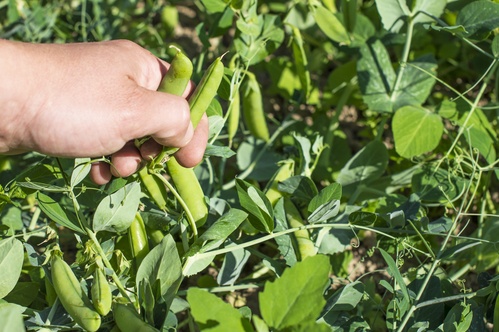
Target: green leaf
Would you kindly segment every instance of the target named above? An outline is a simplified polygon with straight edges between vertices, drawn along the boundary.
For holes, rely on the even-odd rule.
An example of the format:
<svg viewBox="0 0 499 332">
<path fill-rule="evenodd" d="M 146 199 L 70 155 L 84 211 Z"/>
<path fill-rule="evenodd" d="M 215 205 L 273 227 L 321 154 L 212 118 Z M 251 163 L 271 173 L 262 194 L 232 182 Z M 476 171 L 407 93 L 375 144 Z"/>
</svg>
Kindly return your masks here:
<svg viewBox="0 0 499 332">
<path fill-rule="evenodd" d="M 360 48 L 360 58 L 357 63 L 357 70 L 360 89 L 362 93 L 364 101 L 368 104 L 371 109 L 378 112 L 392 112 L 393 106 L 390 96 L 396 77 L 389 55 L 385 47 L 379 39 L 372 42 L 368 42 Z"/>
<path fill-rule="evenodd" d="M 390 255 L 384 250 L 380 248 L 379 249 L 379 250 L 388 266 L 388 274 L 394 278 L 403 295 L 405 299 L 410 299 L 408 290 L 407 289 L 405 282 L 398 268 L 396 263 Z"/>
<path fill-rule="evenodd" d="M 350 38 L 346 29 L 336 15 L 326 8 L 322 6 L 315 7 L 314 17 L 319 27 L 324 33 L 328 37 L 332 40 L 336 42 L 349 45 L 350 41 Z"/>
<path fill-rule="evenodd" d="M 284 32 L 282 28 L 282 24 L 279 17 L 275 15 L 266 14 L 259 17 L 257 22 L 262 22 L 261 31 L 258 37 L 246 34 L 237 28 L 234 44 L 236 50 L 240 56 L 248 62 L 248 66 L 253 65 L 265 59 L 269 55 L 273 53 L 281 44 L 284 38 Z"/>
<path fill-rule="evenodd" d="M 438 114 L 456 123 L 461 126 L 465 126 L 464 136 L 467 141 L 466 143 L 477 149 L 485 158 L 489 163 L 494 163 L 496 160 L 496 151 L 494 147 L 497 139 L 494 129 L 484 113 L 481 109 L 475 109 L 473 113 L 470 114 L 470 106 L 463 102 L 453 102 L 444 100 L 438 109 Z"/>
<path fill-rule="evenodd" d="M 187 259 L 184 265 L 184 275 L 189 276 L 199 272 L 208 266 L 214 259 L 215 255 L 200 255 L 218 247 L 224 243 L 228 236 L 236 230 L 248 216 L 247 212 L 233 208 L 231 208 L 228 212 L 221 217 L 206 231 L 197 239 L 185 255 Z"/>
<path fill-rule="evenodd" d="M 22 243 L 18 240 L 12 237 L 0 240 L 0 299 L 4 298 L 8 294 L 13 290 L 17 283 L 20 276 L 24 258 L 24 251 Z"/>
<path fill-rule="evenodd" d="M 239 200 L 242 207 L 249 215 L 249 220 L 253 227 L 254 227 L 260 231 L 270 233 L 274 228 L 274 219 L 272 206 L 270 202 L 263 192 L 244 180 L 236 179 L 236 184 Z"/>
<path fill-rule="evenodd" d="M 376 140 L 369 143 L 352 157 L 342 169 L 336 181 L 341 184 L 344 192 L 352 193 L 353 190 L 359 185 L 371 181 L 380 177 L 384 172 L 388 163 L 388 152 L 385 146 L 382 142 Z"/>
<path fill-rule="evenodd" d="M 187 300 L 190 305 L 192 315 L 196 323 L 199 327 L 201 331 L 220 332 L 230 331 L 233 332 L 245 332 L 254 331 L 249 321 L 236 309 L 216 296 L 204 290 L 197 288 L 190 288 L 187 292 Z"/>
<path fill-rule="evenodd" d="M 293 242 L 291 234 L 287 234 L 275 238 L 279 251 L 283 257 L 286 262 L 287 266 L 292 266 L 296 264 L 297 260 L 296 253 L 293 246 Z M 289 229 L 286 214 L 284 207 L 284 199 L 280 198 L 275 205 L 274 208 L 275 221 L 276 225 L 274 231 L 277 232 L 283 231 Z"/>
<path fill-rule="evenodd" d="M 312 224 L 319 223 L 323 223 L 327 222 L 332 218 L 336 216 L 339 212 L 340 206 L 340 200 L 336 199 L 325 203 L 320 206 L 311 213 L 307 219 L 308 223 Z"/>
<path fill-rule="evenodd" d="M 444 0 L 416 0 L 412 2 L 412 8 L 409 8 L 406 1 L 394 0 L 376 0 L 377 8 L 382 20 L 383 26 L 385 29 L 395 33 L 400 31 L 408 17 L 412 18 L 414 23 L 421 23 L 432 22 L 434 19 L 430 16 L 438 17 L 442 14 L 447 2 Z"/>
<path fill-rule="evenodd" d="M 342 192 L 342 186 L 338 183 L 331 183 L 320 191 L 319 194 L 312 198 L 307 208 L 309 212 L 312 212 L 324 204 L 330 201 L 335 200 L 341 200 Z"/>
<path fill-rule="evenodd" d="M 7 302 L 14 303 L 22 306 L 27 307 L 38 297 L 39 293 L 40 284 L 37 282 L 18 282 L 11 292 L 4 297 Z"/>
<path fill-rule="evenodd" d="M 80 226 L 78 221 L 75 215 L 71 212 L 66 210 L 58 203 L 50 197 L 46 195 L 41 192 L 37 192 L 35 196 L 38 202 L 40 209 L 52 220 L 58 224 L 81 234 L 85 234 L 84 230 Z"/>
<path fill-rule="evenodd" d="M 396 151 L 401 156 L 408 159 L 431 151 L 437 147 L 440 141 L 444 129 L 442 120 L 440 116 L 422 107 L 416 106 L 406 106 L 396 111 L 392 121 L 392 125 Z"/>
<path fill-rule="evenodd" d="M 163 239 L 160 244 L 153 248 L 145 257 L 141 263 L 137 272 L 136 279 L 136 284 L 139 285 L 145 281 L 151 285 L 154 294 L 159 294 L 169 308 L 176 294 L 182 280 L 182 266 L 175 242 L 172 236 L 168 234 Z"/>
<path fill-rule="evenodd" d="M 420 105 L 424 103 L 430 94 L 435 83 L 435 79 L 427 74 L 427 72 L 436 76 L 437 63 L 433 55 L 425 55 L 410 62 L 406 67 L 401 80 L 398 90 L 393 92 L 393 96 L 391 98 L 393 102 L 393 111 L 407 105 Z"/>
<path fill-rule="evenodd" d="M 377 218 L 376 214 L 371 212 L 357 211 L 353 211 L 349 216 L 349 223 L 355 225 L 364 226 L 368 226 L 372 225 L 376 222 Z"/>
<path fill-rule="evenodd" d="M 419 105 L 425 102 L 429 95 L 435 83 L 435 79 L 426 72 L 435 73 L 437 65 L 433 55 L 426 55 L 412 61 L 405 65 L 400 83 L 396 91 L 393 91 L 396 77 L 388 52 L 382 42 L 378 40 L 365 43 L 360 49 L 361 57 L 357 64 L 359 84 L 364 100 L 373 111 L 380 112 L 392 112 L 397 109 L 407 105 Z"/>
<path fill-rule="evenodd" d="M 450 174 L 447 170 L 440 168 L 437 170 L 433 165 L 429 165 L 420 168 L 414 173 L 411 181 L 412 185 L 412 189 L 414 193 L 418 194 L 420 198 L 424 201 L 445 203 L 458 197 L 464 190 L 466 183 L 464 179 L 458 174 L 454 173 Z"/>
<path fill-rule="evenodd" d="M 22 307 L 20 307 L 14 304 L 8 303 L 0 303 L 0 316 L 2 319 L 2 323 L 0 327 L 0 331 L 9 332 L 14 331 L 19 332 L 26 331 L 23 319 L 23 311 Z"/>
<path fill-rule="evenodd" d="M 132 223 L 140 202 L 141 191 L 139 182 L 132 182 L 121 188 L 112 194 L 105 197 L 98 205 L 93 218 L 93 228 L 95 232 L 103 231 L 107 231 L 119 233 L 126 231 Z"/>
<path fill-rule="evenodd" d="M 233 285 L 239 277 L 244 267 L 250 256 L 250 254 L 247 250 L 241 249 L 235 249 L 232 251 L 227 253 L 224 258 L 222 265 L 219 271 L 217 276 L 217 280 L 218 284 L 222 286 Z"/>
<path fill-rule="evenodd" d="M 456 26 L 463 26 L 466 32 L 461 34 L 465 37 L 473 37 L 479 39 L 484 38 L 499 26 L 499 4 L 492 1 L 483 0 L 481 1 L 475 1 L 467 5 L 460 10 L 456 20 Z"/>
<path fill-rule="evenodd" d="M 230 147 L 226 146 L 221 146 L 209 144 L 207 144 L 205 152 L 205 156 L 210 156 L 224 158 L 228 159 L 236 154 Z"/>
<path fill-rule="evenodd" d="M 364 295 L 364 284 L 358 281 L 345 285 L 344 287 L 338 290 L 328 299 L 321 315 L 323 317 L 333 312 L 349 311 L 355 309 L 362 299 Z"/>
<path fill-rule="evenodd" d="M 71 175 L 70 184 L 71 188 L 73 188 L 86 178 L 86 176 L 90 173 L 91 167 L 90 158 L 76 158 L 75 161 L 75 165 Z"/>
<path fill-rule="evenodd" d="M 278 190 L 284 193 L 290 194 L 294 200 L 303 202 L 304 204 L 308 204 L 318 193 L 317 187 L 313 181 L 308 177 L 300 175 L 296 175 L 298 176 L 293 176 L 283 181 L 278 184 Z"/>
<path fill-rule="evenodd" d="M 410 16 L 411 12 L 405 1 L 393 0 L 376 0 L 377 11 L 381 17 L 381 19 L 383 26 L 386 30 L 394 32 L 398 32 L 403 26 L 405 21 L 405 17 Z"/>
<path fill-rule="evenodd" d="M 225 1 L 221 0 L 201 0 L 201 2 L 206 9 L 207 13 L 211 14 L 216 13 L 220 13 L 224 12 L 225 8 L 227 7 L 227 3 Z"/>
<path fill-rule="evenodd" d="M 290 268 L 286 269 L 280 278 L 272 282 L 267 282 L 263 292 L 259 294 L 259 298 L 260 310 L 264 319 L 268 326 L 276 330 L 282 330 L 298 325 L 315 322 L 326 302 L 323 296 L 324 291 L 327 284 L 330 269 L 329 258 L 323 254 L 309 257 Z"/>
</svg>

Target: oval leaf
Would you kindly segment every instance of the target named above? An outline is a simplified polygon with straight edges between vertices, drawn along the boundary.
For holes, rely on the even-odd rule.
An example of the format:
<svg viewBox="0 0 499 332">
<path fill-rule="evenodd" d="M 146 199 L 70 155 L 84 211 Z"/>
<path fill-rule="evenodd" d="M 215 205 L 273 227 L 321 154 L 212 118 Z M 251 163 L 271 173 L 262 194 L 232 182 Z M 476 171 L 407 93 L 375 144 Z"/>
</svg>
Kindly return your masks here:
<svg viewBox="0 0 499 332">
<path fill-rule="evenodd" d="M 114 193 L 104 198 L 99 204 L 96 210 L 93 221 L 93 227 L 95 232 L 102 231 L 118 232 L 119 233 L 123 232 L 128 229 L 133 220 L 139 204 L 141 194 L 140 185 L 138 182 L 132 182 Z"/>
<path fill-rule="evenodd" d="M 405 106 L 395 112 L 392 123 L 395 145 L 397 153 L 403 157 L 410 158 L 417 156 L 430 151 L 437 147 L 443 133 L 443 124 L 440 116 L 421 107 L 415 106 Z"/>
<path fill-rule="evenodd" d="M 12 291 L 17 283 L 20 276 L 24 258 L 24 252 L 22 243 L 18 240 L 14 238 L 8 238 L 0 241 L 0 299 L 3 298 Z"/>
</svg>

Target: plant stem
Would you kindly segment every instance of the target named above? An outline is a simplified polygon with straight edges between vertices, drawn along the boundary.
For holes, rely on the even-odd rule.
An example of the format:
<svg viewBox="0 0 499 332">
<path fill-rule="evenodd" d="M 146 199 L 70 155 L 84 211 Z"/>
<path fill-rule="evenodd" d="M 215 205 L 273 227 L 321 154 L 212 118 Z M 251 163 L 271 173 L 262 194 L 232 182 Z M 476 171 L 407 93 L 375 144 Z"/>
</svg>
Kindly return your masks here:
<svg viewBox="0 0 499 332">
<path fill-rule="evenodd" d="M 98 254 L 101 258 L 105 266 L 113 272 L 111 276 L 116 286 L 122 295 L 132 303 L 132 302 L 128 294 L 128 293 L 122 284 L 118 276 L 114 270 L 112 266 L 102 248 L 97 238 L 95 233 L 87 227 L 85 227 L 85 230 L 87 234 L 94 244 Z"/>
<path fill-rule="evenodd" d="M 175 189 L 161 174 L 157 173 L 153 173 L 153 175 L 157 177 L 172 193 L 175 197 L 183 209 L 186 214 L 187 219 L 192 230 L 194 239 L 197 239 L 198 233 L 196 224 L 191 212 L 190 211 L 186 203 Z"/>
<path fill-rule="evenodd" d="M 391 101 L 396 101 L 398 94 L 398 90 L 402 81 L 402 79 L 408 60 L 410 52 L 413 34 L 414 24 L 415 24 L 413 18 L 409 17 L 407 23 L 406 41 L 405 43 L 399 70 L 397 74 L 396 80 L 392 89 Z"/>
</svg>

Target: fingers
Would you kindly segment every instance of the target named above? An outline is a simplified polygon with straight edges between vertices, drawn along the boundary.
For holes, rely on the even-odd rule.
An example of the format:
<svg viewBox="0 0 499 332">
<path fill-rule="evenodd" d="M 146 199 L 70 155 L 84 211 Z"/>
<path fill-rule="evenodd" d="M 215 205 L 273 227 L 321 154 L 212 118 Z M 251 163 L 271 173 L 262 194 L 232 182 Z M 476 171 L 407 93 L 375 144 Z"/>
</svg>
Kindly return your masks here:
<svg viewBox="0 0 499 332">
<path fill-rule="evenodd" d="M 206 148 L 208 137 L 209 132 L 208 123 L 208 119 L 205 113 L 197 126 L 193 137 L 189 143 L 178 151 L 175 155 L 176 158 L 179 163 L 180 164 L 185 167 L 193 167 L 200 163 L 203 157 Z"/>
<path fill-rule="evenodd" d="M 137 148 L 134 146 L 133 142 L 129 142 L 119 151 L 112 155 L 110 164 L 103 162 L 94 163 L 91 168 L 90 175 L 91 180 L 98 185 L 102 185 L 107 183 L 111 180 L 112 176 L 119 177 L 127 177 L 135 173 L 140 167 L 142 163 L 141 155 Z"/>
<path fill-rule="evenodd" d="M 98 162 L 91 165 L 90 177 L 93 182 L 98 185 L 103 185 L 107 183 L 111 180 L 112 176 L 110 169 L 110 165 L 108 163 L 104 162 Z"/>
<path fill-rule="evenodd" d="M 134 105 L 136 106 L 131 109 L 133 113 L 132 118 L 122 119 L 122 135 L 128 140 L 132 140 L 139 137 L 151 136 L 155 141 L 164 146 L 175 147 L 181 148 L 186 145 L 192 138 L 194 131 L 190 119 L 190 110 L 188 102 L 184 98 L 174 95 L 148 90 L 140 87 L 136 87 Z M 126 130 L 130 128 L 132 126 L 132 130 Z"/>
</svg>

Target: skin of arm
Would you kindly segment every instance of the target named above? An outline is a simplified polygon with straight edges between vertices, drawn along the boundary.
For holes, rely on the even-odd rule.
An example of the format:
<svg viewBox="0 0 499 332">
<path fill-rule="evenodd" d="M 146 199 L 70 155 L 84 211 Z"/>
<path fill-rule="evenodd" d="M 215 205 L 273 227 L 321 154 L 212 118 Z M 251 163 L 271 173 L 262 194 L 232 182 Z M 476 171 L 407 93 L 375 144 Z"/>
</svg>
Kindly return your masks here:
<svg viewBox="0 0 499 332">
<path fill-rule="evenodd" d="M 37 44 L 0 40 L 0 71 L 2 75 L 0 82 L 0 113 L 3 119 L 0 128 L 0 154 L 16 154 L 32 151 L 59 157 L 94 157 L 111 156 L 111 165 L 103 162 L 93 164 L 90 176 L 97 184 L 107 183 L 113 176 L 128 176 L 134 173 L 143 161 L 155 156 L 164 146 L 181 148 L 175 156 L 183 166 L 192 167 L 201 161 L 206 145 L 208 134 L 208 127 L 206 115 L 194 132 L 190 119 L 189 107 L 186 99 L 193 89 L 193 84 L 189 85 L 182 97 L 156 91 L 169 65 L 135 43 L 124 40 L 88 43 L 60 44 Z M 146 136 L 153 137 L 138 150 L 132 140 Z"/>
</svg>

